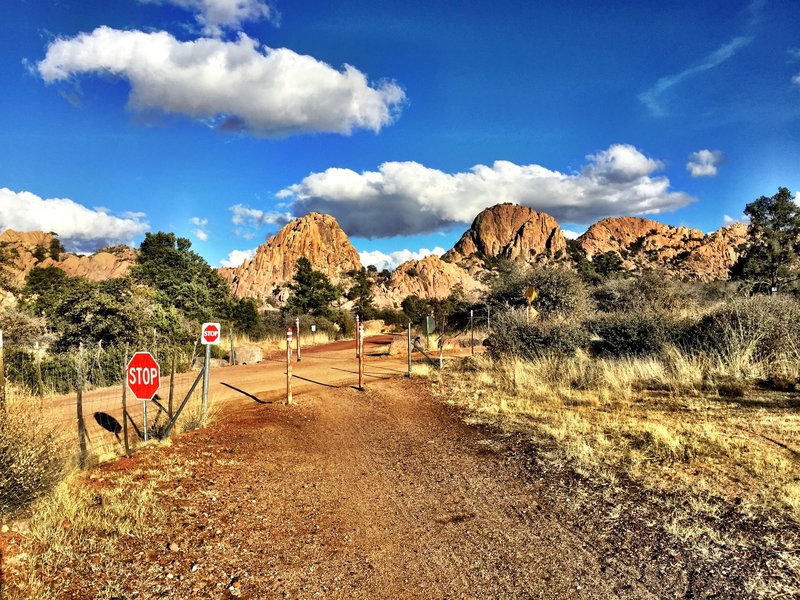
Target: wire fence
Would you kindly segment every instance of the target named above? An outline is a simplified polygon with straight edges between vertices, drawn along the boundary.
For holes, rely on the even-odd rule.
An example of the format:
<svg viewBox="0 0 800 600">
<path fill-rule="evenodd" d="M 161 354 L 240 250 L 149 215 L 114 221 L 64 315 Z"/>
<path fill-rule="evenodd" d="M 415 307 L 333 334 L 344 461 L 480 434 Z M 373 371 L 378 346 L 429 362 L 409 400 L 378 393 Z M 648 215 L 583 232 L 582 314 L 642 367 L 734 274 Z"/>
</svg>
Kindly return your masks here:
<svg viewBox="0 0 800 600">
<path fill-rule="evenodd" d="M 203 355 L 196 345 L 153 344 L 134 348 L 123 346 L 105 347 L 101 344 L 82 346 L 77 350 L 55 354 L 36 347 L 29 348 L 9 346 L 2 348 L 5 369 L 6 409 L 24 416 L 27 422 L 48 426 L 63 435 L 75 462 L 86 465 L 124 453 L 146 438 L 160 438 L 183 404 L 183 409 L 174 426 L 175 431 L 186 431 L 203 425 L 202 386 L 196 385 L 203 368 Z M 160 365 L 159 390 L 151 401 L 136 400 L 127 387 L 126 366 L 134 352 L 150 352 Z"/>
</svg>

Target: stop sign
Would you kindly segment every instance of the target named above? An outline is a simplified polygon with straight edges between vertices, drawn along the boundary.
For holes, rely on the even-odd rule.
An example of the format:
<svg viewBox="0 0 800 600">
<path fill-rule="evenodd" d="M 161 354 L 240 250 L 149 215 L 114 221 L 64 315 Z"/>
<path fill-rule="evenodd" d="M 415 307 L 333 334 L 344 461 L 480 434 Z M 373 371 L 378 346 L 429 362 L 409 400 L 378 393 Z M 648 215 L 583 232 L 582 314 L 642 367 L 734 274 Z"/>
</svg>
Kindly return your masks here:
<svg viewBox="0 0 800 600">
<path fill-rule="evenodd" d="M 215 345 L 219 344 L 220 340 L 221 329 L 219 323 L 203 323 L 201 331 L 201 343 L 204 345 Z"/>
<path fill-rule="evenodd" d="M 128 364 L 126 369 L 127 381 L 129 388 L 135 397 L 140 400 L 151 400 L 155 395 L 159 388 L 160 368 L 153 356 L 148 352 L 138 352 L 133 355 Z"/>
</svg>

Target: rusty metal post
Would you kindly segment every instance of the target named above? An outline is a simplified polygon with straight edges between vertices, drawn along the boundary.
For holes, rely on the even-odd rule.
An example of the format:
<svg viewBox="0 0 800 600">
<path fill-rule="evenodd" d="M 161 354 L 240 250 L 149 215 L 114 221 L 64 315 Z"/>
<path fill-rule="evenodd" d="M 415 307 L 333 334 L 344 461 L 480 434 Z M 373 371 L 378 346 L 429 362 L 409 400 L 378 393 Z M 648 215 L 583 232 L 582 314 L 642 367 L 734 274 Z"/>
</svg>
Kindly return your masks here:
<svg viewBox="0 0 800 600">
<path fill-rule="evenodd" d="M 286 364 L 287 368 L 286 375 L 287 373 L 286 386 L 286 404 L 290 406 L 293 402 L 292 387 L 292 367 L 291 362 L 292 346 L 291 348 L 292 340 L 292 330 L 290 327 L 287 331 L 286 344 Z"/>
<path fill-rule="evenodd" d="M 173 410 L 174 392 L 174 387 L 176 371 L 176 352 L 174 346 L 171 350 L 171 362 L 169 386 L 168 409 L 168 414 L 170 421 L 174 414 Z"/>
<path fill-rule="evenodd" d="M 363 341 L 364 333 L 363 329 L 363 325 L 360 324 L 358 334 L 358 352 L 359 350 L 358 358 L 358 364 L 359 390 L 363 391 L 364 387 L 363 383 L 364 371 L 364 364 Z"/>
</svg>

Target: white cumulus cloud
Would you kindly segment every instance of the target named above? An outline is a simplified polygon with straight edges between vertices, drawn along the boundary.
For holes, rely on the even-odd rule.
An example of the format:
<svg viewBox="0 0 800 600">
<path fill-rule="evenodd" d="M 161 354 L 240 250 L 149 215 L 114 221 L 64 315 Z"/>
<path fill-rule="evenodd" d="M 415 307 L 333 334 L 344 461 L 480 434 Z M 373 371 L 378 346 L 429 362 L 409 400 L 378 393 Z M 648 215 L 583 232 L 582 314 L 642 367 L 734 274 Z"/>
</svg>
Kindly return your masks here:
<svg viewBox="0 0 800 600">
<path fill-rule="evenodd" d="M 135 217 L 122 218 L 111 215 L 104 211 L 93 210 L 70 199 L 56 198 L 44 199 L 30 192 L 15 192 L 7 188 L 0 188 L 0 230 L 13 229 L 19 231 L 33 231 L 38 230 L 57 233 L 68 250 L 81 253 L 90 252 L 106 246 L 120 244 L 133 245 L 133 239 L 148 230 L 149 225 Z"/>
<path fill-rule="evenodd" d="M 388 237 L 436 231 L 457 224 L 469 224 L 482 209 L 503 202 L 514 202 L 548 213 L 563 223 L 585 223 L 609 216 L 632 215 L 653 215 L 675 210 L 695 200 L 685 193 L 671 191 L 668 177 L 653 175 L 663 167 L 662 162 L 647 157 L 633 146 L 619 144 L 587 157 L 588 162 L 581 172 L 566 174 L 534 164 L 520 165 L 507 161 L 495 161 L 492 166 L 476 165 L 466 172 L 448 173 L 413 162 L 386 162 L 378 170 L 358 173 L 349 169 L 333 168 L 309 175 L 300 182 L 279 192 L 278 197 L 292 200 L 295 214 L 315 211 L 334 215 L 348 235 L 370 238 Z"/>
<path fill-rule="evenodd" d="M 266 19 L 275 19 L 277 15 L 273 9 L 263 0 L 139 0 L 143 3 L 160 4 L 170 4 L 195 13 L 197 22 L 202 26 L 204 34 L 215 36 L 221 35 L 225 29 L 239 29 L 244 22 Z"/>
<path fill-rule="evenodd" d="M 220 265 L 223 267 L 236 267 L 241 265 L 245 260 L 252 259 L 255 255 L 257 248 L 245 250 L 234 250 L 230 252 L 226 258 L 220 261 Z"/>
<path fill-rule="evenodd" d="M 388 253 L 389 254 L 379 251 L 367 251 L 359 252 L 360 258 L 363 265 L 373 265 L 380 271 L 386 269 L 393 270 L 401 264 L 410 260 L 419 260 L 431 255 L 440 256 L 445 253 L 444 248 L 436 247 L 432 249 L 422 248 L 416 251 L 405 249 Z"/>
<path fill-rule="evenodd" d="M 692 178 L 705 177 L 713 177 L 717 175 L 718 167 L 724 160 L 724 154 L 720 151 L 712 151 L 707 149 L 703 149 L 696 152 L 691 153 L 686 168 L 691 174 Z"/>
<path fill-rule="evenodd" d="M 259 47 L 258 42 L 242 33 L 236 41 L 207 38 L 183 42 L 166 32 L 124 31 L 102 26 L 89 33 L 82 33 L 72 38 L 56 40 L 49 45 L 45 58 L 37 64 L 38 72 L 46 83 L 69 80 L 81 74 L 105 74 L 127 79 L 131 86 L 129 105 L 135 111 L 185 115 L 211 124 L 221 131 L 239 131 L 267 137 L 277 137 L 310 132 L 329 132 L 349 134 L 355 129 L 379 130 L 394 121 L 405 100 L 405 93 L 396 83 L 385 81 L 371 86 L 366 75 L 348 64 L 340 71 L 310 56 L 298 54 L 286 48 Z"/>
<path fill-rule="evenodd" d="M 562 228 L 562 232 L 565 238 L 569 240 L 573 240 L 578 238 L 582 234 L 571 230 L 563 229 Z"/>
</svg>

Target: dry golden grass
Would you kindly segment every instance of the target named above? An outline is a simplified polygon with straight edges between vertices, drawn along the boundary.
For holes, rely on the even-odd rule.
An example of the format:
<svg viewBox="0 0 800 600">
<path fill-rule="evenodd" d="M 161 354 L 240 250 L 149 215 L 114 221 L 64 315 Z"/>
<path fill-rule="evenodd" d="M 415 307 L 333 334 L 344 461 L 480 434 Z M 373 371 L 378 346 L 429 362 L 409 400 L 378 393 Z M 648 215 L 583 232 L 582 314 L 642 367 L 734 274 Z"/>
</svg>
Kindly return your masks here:
<svg viewBox="0 0 800 600">
<path fill-rule="evenodd" d="M 800 523 L 800 411 L 786 407 L 786 395 L 755 391 L 742 374 L 755 377 L 774 370 L 776 365 L 759 365 L 745 357 L 737 361 L 691 358 L 671 349 L 658 359 L 596 360 L 583 355 L 567 358 L 546 357 L 533 362 L 511 361 L 497 364 L 481 356 L 468 359 L 440 378 L 434 388 L 449 402 L 467 409 L 477 421 L 488 422 L 529 435 L 554 463 L 571 466 L 581 473 L 613 483 L 622 476 L 657 490 L 691 492 L 694 496 L 722 498 L 740 503 L 743 509 L 764 516 L 770 515 Z M 791 371 L 791 364 L 780 367 Z"/>
<path fill-rule="evenodd" d="M 166 518 L 166 510 L 158 503 L 154 492 L 159 482 L 167 480 L 171 475 L 169 468 L 159 473 L 150 471 L 145 479 L 140 472 L 133 471 L 114 480 L 113 485 L 93 487 L 87 484 L 82 475 L 74 474 L 57 486 L 52 493 L 38 501 L 33 507 L 30 522 L 30 531 L 26 536 L 25 551 L 7 560 L 4 566 L 6 572 L 13 575 L 13 586 L 7 592 L 7 598 L 15 600 L 47 599 L 59 597 L 56 583 L 60 574 L 73 567 L 77 561 L 91 560 L 101 573 L 109 571 L 107 567 L 116 561 L 120 539 L 149 536 L 161 529 Z M 96 597 L 111 598 L 119 593 L 110 579 Z"/>
</svg>

